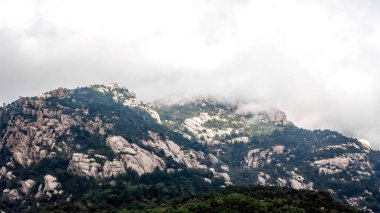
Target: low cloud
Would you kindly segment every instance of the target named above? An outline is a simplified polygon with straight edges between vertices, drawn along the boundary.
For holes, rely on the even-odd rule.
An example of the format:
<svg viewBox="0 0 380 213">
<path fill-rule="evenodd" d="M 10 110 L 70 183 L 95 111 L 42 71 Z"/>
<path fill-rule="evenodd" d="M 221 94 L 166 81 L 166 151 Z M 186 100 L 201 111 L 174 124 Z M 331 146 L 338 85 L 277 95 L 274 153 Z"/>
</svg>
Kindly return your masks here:
<svg viewBox="0 0 380 213">
<path fill-rule="evenodd" d="M 305 128 L 326 128 L 338 130 L 348 135 L 369 140 L 376 148 L 380 148 L 380 141 L 377 136 L 380 132 L 380 89 L 377 81 L 380 77 L 380 26 L 379 1 L 372 0 L 356 1 L 335 0 L 331 1 L 267 1 L 197 0 L 182 2 L 171 0 L 143 0 L 139 2 L 94 0 L 28 0 L 0 1 L 0 101 L 9 103 L 19 96 L 31 96 L 62 86 L 70 88 L 97 83 L 116 82 L 135 91 L 140 98 L 148 102 L 174 94 L 187 95 L 217 95 L 232 100 L 246 100 L 261 99 L 288 113 L 288 119 Z"/>
</svg>

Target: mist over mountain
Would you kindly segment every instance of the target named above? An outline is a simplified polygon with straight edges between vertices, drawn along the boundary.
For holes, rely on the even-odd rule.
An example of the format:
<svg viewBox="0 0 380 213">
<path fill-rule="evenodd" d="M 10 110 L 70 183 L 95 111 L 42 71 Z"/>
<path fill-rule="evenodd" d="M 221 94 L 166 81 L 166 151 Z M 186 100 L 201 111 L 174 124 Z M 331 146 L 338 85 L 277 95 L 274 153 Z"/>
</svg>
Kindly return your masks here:
<svg viewBox="0 0 380 213">
<path fill-rule="evenodd" d="M 110 2 L 102 0 L 59 1 L 17 0 L 18 1 L 0 1 L 0 102 L 9 103 L 20 96 L 32 96 L 61 86 L 72 88 L 82 85 L 110 82 L 118 82 L 136 91 L 143 101 L 150 102 L 173 94 L 210 95 L 222 95 L 226 98 L 250 100 L 260 98 L 285 110 L 293 122 L 311 129 L 328 128 L 338 130 L 348 135 L 369 140 L 377 149 L 380 145 L 378 138 L 380 105 L 379 70 L 380 31 L 379 2 L 374 0 L 354 1 L 307 1 L 288 0 L 284 1 L 208 0 L 193 0 L 179 3 L 173 0 L 127 2 L 119 0 Z"/>
<path fill-rule="evenodd" d="M 380 83 L 380 0 L 349 1 L 345 0 L 264 0 L 145 0 L 135 1 L 113 0 L 0 0 L 0 213 L 19 212 L 217 212 L 221 210 L 243 212 L 380 212 Z"/>
</svg>

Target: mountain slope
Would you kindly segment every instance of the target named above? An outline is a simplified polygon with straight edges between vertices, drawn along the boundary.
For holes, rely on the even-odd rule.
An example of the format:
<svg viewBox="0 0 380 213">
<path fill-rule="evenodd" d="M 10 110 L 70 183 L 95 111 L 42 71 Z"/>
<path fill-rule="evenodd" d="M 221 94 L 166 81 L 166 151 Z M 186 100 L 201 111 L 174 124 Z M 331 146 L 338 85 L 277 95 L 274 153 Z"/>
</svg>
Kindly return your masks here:
<svg viewBox="0 0 380 213">
<path fill-rule="evenodd" d="M 198 145 L 182 146 L 180 144 L 192 144 L 186 139 L 162 125 L 156 112 L 136 99 L 134 94 L 124 88 L 120 88 L 115 85 L 106 86 L 100 85 L 89 86 L 72 90 L 60 89 L 43 94 L 38 97 L 22 98 L 0 110 L 1 131 L 0 184 L 2 195 L 2 200 L 11 204 L 20 202 L 24 200 L 48 201 L 57 199 L 70 200 L 94 189 L 97 182 L 109 183 L 111 179 L 123 175 L 134 173 L 140 175 L 156 172 L 180 173 L 185 169 L 202 169 L 202 173 L 197 173 L 200 178 L 191 181 L 212 181 L 219 186 L 226 181 L 228 185 L 229 178 L 227 174 L 214 173 L 205 170 L 210 161 Z M 79 186 L 75 182 L 79 181 L 83 184 L 83 178 L 87 179 L 88 188 Z M 78 186 L 81 190 L 74 189 L 72 185 Z M 33 205 L 33 201 L 28 204 Z"/>
<path fill-rule="evenodd" d="M 374 168 L 379 163 L 371 160 L 370 155 L 377 156 L 378 154 L 367 145 L 362 143 L 356 139 L 346 137 L 336 132 L 328 130 L 317 130 L 311 131 L 299 128 L 287 121 L 285 113 L 259 102 L 233 104 L 210 98 L 195 98 L 182 100 L 175 103 L 164 101 L 154 103 L 155 110 L 160 114 L 163 124 L 176 131 L 180 132 L 190 139 L 202 144 L 207 144 L 210 154 L 216 157 L 215 167 L 228 172 L 234 184 L 253 184 L 283 186 L 299 189 L 327 190 L 351 204 L 365 210 L 371 209 L 379 212 L 379 193 L 380 185 L 378 174 Z"/>
<path fill-rule="evenodd" d="M 0 109 L 0 189 L 2 193 L 0 209 L 12 212 L 37 210 L 44 207 L 72 206 L 78 209 L 93 209 L 96 203 L 108 202 L 105 206 L 124 207 L 128 209 L 138 209 L 144 199 L 147 205 L 158 206 L 167 200 L 231 185 L 255 184 L 313 190 L 327 190 L 339 198 L 364 210 L 380 211 L 380 198 L 379 193 L 380 183 L 378 173 L 380 155 L 355 139 L 346 137 L 334 131 L 322 130 L 311 131 L 298 128 L 286 119 L 286 114 L 275 108 L 259 102 L 239 103 L 229 103 L 210 98 L 201 98 L 178 100 L 172 103 L 161 101 L 147 105 L 138 100 L 135 94 L 127 89 L 113 85 L 94 85 L 71 90 L 60 88 L 36 97 L 22 98 Z"/>
</svg>

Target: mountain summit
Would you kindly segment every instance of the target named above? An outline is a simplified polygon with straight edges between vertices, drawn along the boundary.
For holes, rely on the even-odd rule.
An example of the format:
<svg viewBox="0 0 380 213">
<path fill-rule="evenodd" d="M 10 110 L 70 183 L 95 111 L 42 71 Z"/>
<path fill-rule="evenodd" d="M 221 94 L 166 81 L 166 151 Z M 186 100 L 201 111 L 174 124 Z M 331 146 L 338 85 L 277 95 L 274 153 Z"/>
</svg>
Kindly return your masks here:
<svg viewBox="0 0 380 213">
<path fill-rule="evenodd" d="M 16 204 L 19 211 L 34 211 L 34 207 L 44 208 L 70 203 L 75 206 L 82 199 L 87 199 L 85 208 L 91 208 L 96 199 L 100 199 L 97 194 L 106 194 L 115 189 L 120 196 L 109 198 L 110 205 L 121 205 L 125 202 L 140 199 L 152 199 L 151 194 L 158 193 L 163 197 L 174 198 L 182 193 L 204 192 L 212 189 L 237 185 L 257 184 L 265 186 L 276 186 L 310 190 L 327 191 L 351 205 L 366 211 L 380 211 L 380 177 L 380 154 L 361 141 L 346 137 L 336 132 L 328 130 L 318 130 L 310 131 L 296 127 L 287 119 L 285 113 L 271 106 L 257 101 L 232 103 L 209 97 L 164 100 L 146 104 L 137 99 L 135 93 L 116 84 L 96 85 L 73 89 L 59 88 L 36 97 L 20 98 L 12 103 L 0 108 L 0 190 L 2 191 L 0 209 L 10 212 Z M 119 200 L 122 193 L 118 188 L 124 188 L 126 192 L 124 200 Z M 157 205 L 163 201 L 159 199 L 154 201 Z"/>
</svg>

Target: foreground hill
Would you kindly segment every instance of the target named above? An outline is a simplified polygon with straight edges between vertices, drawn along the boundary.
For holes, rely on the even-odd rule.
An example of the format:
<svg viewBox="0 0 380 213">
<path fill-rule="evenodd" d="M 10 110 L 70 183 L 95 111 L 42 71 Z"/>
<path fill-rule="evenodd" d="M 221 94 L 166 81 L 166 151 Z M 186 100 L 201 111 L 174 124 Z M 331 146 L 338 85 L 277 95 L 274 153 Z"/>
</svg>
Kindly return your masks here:
<svg viewBox="0 0 380 213">
<path fill-rule="evenodd" d="M 127 89 L 113 85 L 95 85 L 71 90 L 61 88 L 30 98 L 22 98 L 0 109 L 0 184 L 1 196 L 0 209 L 7 212 L 36 211 L 47 208 L 71 207 L 85 211 L 112 208 L 140 209 L 149 206 L 156 207 L 171 199 L 195 194 L 233 185 L 254 184 L 312 190 L 326 190 L 350 205 L 369 211 L 380 211 L 379 153 L 357 140 L 329 130 L 319 130 L 311 131 L 298 128 L 288 121 L 284 112 L 259 102 L 245 103 L 230 103 L 212 98 L 197 98 L 178 100 L 174 102 L 160 101 L 147 105 L 138 100 L 135 94 Z"/>
<path fill-rule="evenodd" d="M 193 195 L 185 195 L 179 198 L 167 200 L 159 205 L 152 205 L 152 203 L 144 202 L 134 203 L 135 207 L 127 199 L 119 201 L 119 206 L 111 205 L 104 200 L 99 199 L 100 195 L 83 199 L 81 203 L 91 203 L 91 207 L 77 204 L 72 205 L 64 203 L 58 206 L 52 207 L 45 207 L 42 211 L 53 212 L 59 212 L 63 211 L 76 212 L 87 212 L 89 211 L 108 212 L 178 212 L 255 212 L 259 213 L 274 212 L 290 212 L 294 213 L 315 212 L 340 212 L 344 213 L 359 212 L 353 208 L 336 200 L 327 192 L 318 192 L 306 190 L 297 190 L 285 188 L 262 186 L 238 187 L 234 186 L 223 189 L 219 189 L 212 192 Z M 123 196 L 121 194 L 117 194 L 117 190 L 113 189 L 113 195 Z M 138 204 L 138 211 L 136 208 Z M 93 202 L 95 199 L 97 202 Z"/>
<path fill-rule="evenodd" d="M 323 192 L 318 192 L 303 190 L 297 190 L 284 188 L 257 186 L 253 186 L 249 187 L 233 187 L 215 191 L 215 192 L 174 200 L 164 204 L 159 207 L 153 209 L 149 209 L 146 211 L 159 212 L 258 212 L 263 213 L 268 212 L 290 212 L 294 213 L 311 212 L 343 212 L 347 213 L 352 212 L 357 212 L 356 210 L 333 199 L 329 193 Z"/>
</svg>

